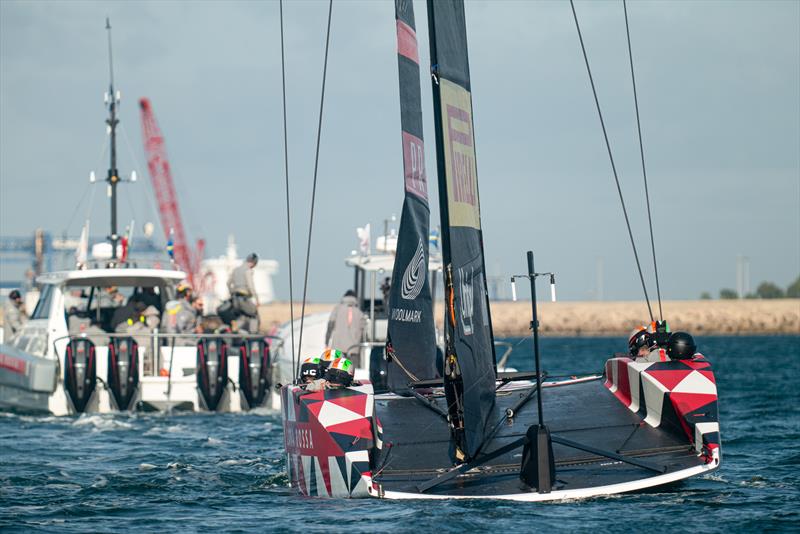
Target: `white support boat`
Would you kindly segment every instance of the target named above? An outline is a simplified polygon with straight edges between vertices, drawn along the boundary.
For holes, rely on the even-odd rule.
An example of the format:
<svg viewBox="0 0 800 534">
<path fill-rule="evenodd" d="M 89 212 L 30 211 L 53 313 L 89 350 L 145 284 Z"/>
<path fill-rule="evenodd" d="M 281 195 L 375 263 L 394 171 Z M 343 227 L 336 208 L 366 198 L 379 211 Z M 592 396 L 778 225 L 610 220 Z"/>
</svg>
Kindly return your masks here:
<svg viewBox="0 0 800 534">
<path fill-rule="evenodd" d="M 152 268 L 98 268 L 48 273 L 38 277 L 42 294 L 32 316 L 20 333 L 6 344 L 0 345 L 0 409 L 8 411 L 50 413 L 60 415 L 82 412 L 103 413 L 127 409 L 237 412 L 262 405 L 266 399 L 272 380 L 268 338 L 260 335 L 228 334 L 165 334 L 156 328 L 151 332 L 115 333 L 107 326 L 116 308 L 101 306 L 98 297 L 105 287 L 115 287 L 120 294 L 133 296 L 150 287 L 162 306 L 175 295 L 175 286 L 187 276 L 182 271 Z"/>
<path fill-rule="evenodd" d="M 114 89 L 112 67 L 110 88 L 106 96 L 109 114 L 107 122 L 110 139 L 110 166 L 106 180 L 111 204 L 111 227 L 108 242 L 95 244 L 92 248 L 97 262 L 91 266 L 88 261 L 88 228 L 84 232 L 78 251 L 76 269 L 42 274 L 36 281 L 40 288 L 39 299 L 30 319 L 18 334 L 0 344 L 0 410 L 61 415 L 88 412 L 102 413 L 120 410 L 147 410 L 240 411 L 261 406 L 268 400 L 273 371 L 270 358 L 271 343 L 268 336 L 242 333 L 222 333 L 224 329 L 208 327 L 201 333 L 167 334 L 159 329 L 169 301 L 176 298 L 176 286 L 188 277 L 166 256 L 163 264 L 171 267 L 139 267 L 136 261 L 126 258 L 125 241 L 117 232 L 117 187 L 122 180 L 117 168 L 116 147 L 117 107 L 121 98 Z M 139 322 L 132 319 L 135 299 L 154 308 L 159 316 L 154 325 L 142 326 L 125 333 L 115 327 L 123 321 Z M 115 295 L 128 300 L 126 307 L 112 301 L 104 290 L 112 288 Z M 267 274 L 269 297 L 273 288 Z M 130 305 L 123 315 L 116 315 Z"/>
</svg>

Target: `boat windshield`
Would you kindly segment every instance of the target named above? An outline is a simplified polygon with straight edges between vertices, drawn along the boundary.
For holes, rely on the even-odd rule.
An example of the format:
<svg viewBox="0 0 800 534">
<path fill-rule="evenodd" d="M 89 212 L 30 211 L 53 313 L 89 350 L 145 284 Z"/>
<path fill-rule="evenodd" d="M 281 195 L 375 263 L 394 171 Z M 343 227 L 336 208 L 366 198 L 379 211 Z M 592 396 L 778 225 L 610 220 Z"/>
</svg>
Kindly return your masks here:
<svg viewBox="0 0 800 534">
<path fill-rule="evenodd" d="M 167 292 L 165 287 L 161 286 L 147 287 L 123 286 L 69 286 L 66 290 L 64 297 L 64 310 L 70 332 L 84 329 L 91 324 L 107 332 L 114 332 L 119 324 L 126 321 L 137 313 L 141 314 L 147 308 L 151 306 L 158 310 L 159 316 L 167 299 Z"/>
<path fill-rule="evenodd" d="M 40 296 L 33 313 L 30 319 L 46 319 L 49 317 L 53 294 L 53 286 L 49 284 L 45 284 L 42 288 Z"/>
</svg>

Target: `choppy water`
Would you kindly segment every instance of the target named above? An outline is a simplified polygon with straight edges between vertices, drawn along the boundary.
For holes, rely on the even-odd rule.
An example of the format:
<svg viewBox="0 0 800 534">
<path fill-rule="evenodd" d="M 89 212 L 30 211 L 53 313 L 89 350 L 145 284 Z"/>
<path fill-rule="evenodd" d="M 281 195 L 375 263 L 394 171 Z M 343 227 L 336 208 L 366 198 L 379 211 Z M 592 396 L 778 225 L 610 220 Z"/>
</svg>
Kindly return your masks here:
<svg viewBox="0 0 800 534">
<path fill-rule="evenodd" d="M 800 373 L 800 337 L 699 338 L 700 349 L 714 362 L 720 394 L 723 468 L 714 474 L 656 492 L 549 504 L 455 501 L 451 502 L 329 501 L 300 498 L 290 490 L 284 468 L 280 419 L 276 413 L 210 415 L 95 415 L 59 418 L 0 415 L 0 530 L 122 532 L 136 529 L 140 531 L 343 531 L 352 532 L 401 531 L 527 531 L 554 528 L 561 530 L 652 531 L 800 530 L 800 420 L 798 400 Z M 619 339 L 542 339 L 543 365 L 551 374 L 600 371 L 606 355 L 621 348 Z M 519 341 L 511 364 L 521 369 L 531 368 L 530 341 Z"/>
</svg>

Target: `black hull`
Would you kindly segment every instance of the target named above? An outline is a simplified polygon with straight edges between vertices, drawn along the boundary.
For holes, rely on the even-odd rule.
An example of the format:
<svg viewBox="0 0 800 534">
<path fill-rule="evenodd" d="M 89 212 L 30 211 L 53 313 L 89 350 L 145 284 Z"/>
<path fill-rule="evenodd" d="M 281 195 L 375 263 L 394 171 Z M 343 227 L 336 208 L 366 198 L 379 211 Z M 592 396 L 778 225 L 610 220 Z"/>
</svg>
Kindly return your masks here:
<svg viewBox="0 0 800 534">
<path fill-rule="evenodd" d="M 417 383 L 419 396 L 406 398 L 395 394 L 374 394 L 370 384 L 310 393 L 296 386 L 283 386 L 281 395 L 289 475 L 293 486 L 305 495 L 328 497 L 380 497 L 397 499 L 490 498 L 533 502 L 609 495 L 661 486 L 718 469 L 721 460 L 715 379 L 709 363 L 700 354 L 689 360 L 638 364 L 624 357 L 607 360 L 605 377 L 592 376 L 542 384 L 543 419 L 553 441 L 549 443 L 546 431 L 538 428 L 536 385 L 517 372 L 505 378 L 512 381 L 498 386 L 488 442 L 484 443 L 476 459 L 455 469 L 451 459 L 452 443 L 441 379 Z M 548 482 L 549 458 L 535 455 L 532 437 L 541 451 L 553 450 L 553 476 Z M 529 461 L 523 459 L 527 450 Z"/>
<path fill-rule="evenodd" d="M 523 448 L 519 447 L 474 470 L 421 493 L 420 486 L 436 478 L 452 466 L 449 455 L 450 434 L 446 422 L 436 413 L 413 398 L 395 398 L 384 400 L 376 399 L 376 412 L 384 431 L 383 440 L 392 446 L 384 449 L 376 464 L 376 481 L 385 493 L 415 494 L 419 497 L 454 496 L 466 497 L 538 494 L 519 479 Z M 562 437 L 578 443 L 644 461 L 662 469 L 665 476 L 693 468 L 704 468 L 706 464 L 685 436 L 667 429 L 650 427 L 635 413 L 626 408 L 606 389 L 599 379 L 557 387 L 545 387 L 543 395 L 545 422 L 555 438 Z M 634 490 L 637 482 L 655 474 L 639 467 L 553 443 L 556 476 L 551 493 L 628 484 Z M 534 399 L 499 431 L 497 436 L 483 448 L 489 453 L 524 437 L 529 427 L 538 423 L 537 407 Z M 498 393 L 494 415 L 496 420 L 534 387 L 518 387 L 506 393 Z M 444 397 L 435 400 L 437 406 L 445 410 Z M 423 443 L 418 438 L 421 434 L 427 436 Z"/>
<path fill-rule="evenodd" d="M 83 413 L 86 409 L 94 394 L 97 385 L 96 368 L 96 356 L 95 345 L 89 339 L 81 338 L 71 339 L 66 349 L 64 375 L 64 388 L 76 413 Z"/>
</svg>

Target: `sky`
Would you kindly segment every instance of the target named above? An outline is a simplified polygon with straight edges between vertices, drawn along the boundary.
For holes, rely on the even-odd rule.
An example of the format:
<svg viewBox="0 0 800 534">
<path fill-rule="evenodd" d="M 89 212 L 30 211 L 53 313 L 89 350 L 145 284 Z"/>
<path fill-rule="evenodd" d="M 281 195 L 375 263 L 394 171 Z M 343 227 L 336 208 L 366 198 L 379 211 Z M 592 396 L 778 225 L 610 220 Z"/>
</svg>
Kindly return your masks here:
<svg viewBox="0 0 800 534">
<path fill-rule="evenodd" d="M 234 233 L 241 253 L 252 251 L 281 263 L 275 282 L 278 298 L 289 298 L 284 177 L 279 4 L 275 2 L 156 1 L 60 2 L 1 0 L 0 5 L 0 236 L 29 236 L 35 228 L 77 236 L 88 215 L 95 235 L 107 233 L 109 209 L 103 185 L 89 186 L 89 171 L 106 176 L 103 94 L 109 84 L 105 16 L 112 18 L 115 85 L 122 92 L 119 168 L 122 175 L 137 170 L 139 182 L 121 185 L 120 221 L 158 222 L 142 146 L 137 99 L 148 96 L 165 137 L 185 226 L 192 239 L 206 238 L 208 256 L 223 255 L 228 235 Z M 628 9 L 662 295 L 666 299 L 690 299 L 736 285 L 737 256 L 749 257 L 751 289 L 765 279 L 784 287 L 800 276 L 800 1 L 628 2 Z M 537 269 L 556 272 L 561 299 L 573 300 L 641 298 L 642 292 L 568 1 L 466 1 L 466 12 L 482 219 L 488 275 L 502 278 L 525 271 L 525 251 L 534 250 Z M 403 189 L 395 25 L 393 2 L 336 0 L 333 11 L 308 287 L 310 301 L 334 302 L 353 280 L 343 261 L 357 245 L 356 226 L 382 229 L 384 219 L 401 213 Z M 575 2 L 650 295 L 655 292 L 622 2 Z M 302 291 L 328 3 L 310 0 L 285 2 L 289 174 L 295 294 Z M 435 158 L 425 3 L 415 2 L 421 63 L 428 177 L 434 182 Z M 438 196 L 431 186 L 432 225 L 438 225 Z M 0 261 L 0 278 L 11 276 L 12 264 Z"/>
</svg>

